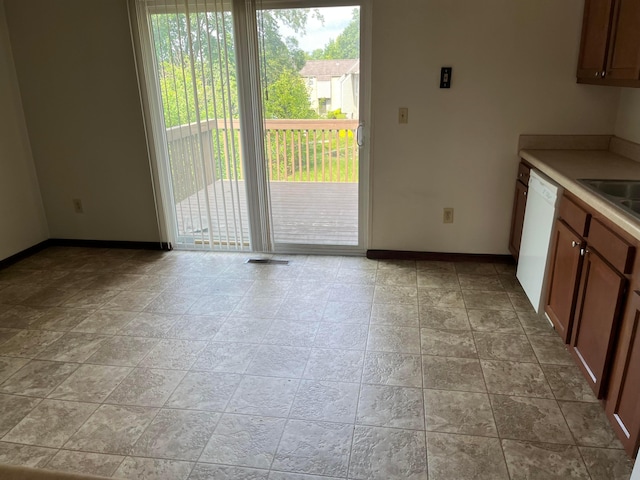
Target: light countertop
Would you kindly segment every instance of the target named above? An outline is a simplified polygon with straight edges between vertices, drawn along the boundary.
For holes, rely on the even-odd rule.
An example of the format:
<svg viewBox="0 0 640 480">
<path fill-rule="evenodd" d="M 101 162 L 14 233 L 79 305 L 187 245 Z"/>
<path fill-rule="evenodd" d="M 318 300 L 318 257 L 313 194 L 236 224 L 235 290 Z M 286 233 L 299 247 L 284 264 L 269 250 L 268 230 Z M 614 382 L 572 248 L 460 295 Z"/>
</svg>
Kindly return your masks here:
<svg viewBox="0 0 640 480">
<path fill-rule="evenodd" d="M 524 149 L 520 151 L 520 156 L 534 167 L 587 204 L 607 217 L 613 223 L 640 241 L 640 219 L 614 206 L 606 200 L 575 180 L 580 179 L 613 179 L 640 180 L 640 163 L 628 158 L 606 150 L 546 150 Z"/>
</svg>

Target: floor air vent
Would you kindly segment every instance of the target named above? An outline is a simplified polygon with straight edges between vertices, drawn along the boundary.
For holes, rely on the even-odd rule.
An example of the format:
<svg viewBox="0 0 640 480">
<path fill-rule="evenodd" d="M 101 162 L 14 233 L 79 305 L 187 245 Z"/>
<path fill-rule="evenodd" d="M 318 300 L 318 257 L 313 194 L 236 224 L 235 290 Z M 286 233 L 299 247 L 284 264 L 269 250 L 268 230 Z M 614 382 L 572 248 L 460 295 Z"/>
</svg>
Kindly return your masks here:
<svg viewBox="0 0 640 480">
<path fill-rule="evenodd" d="M 288 265 L 289 261 L 285 260 L 267 259 L 249 259 L 246 263 L 256 264 L 273 265 Z"/>
</svg>

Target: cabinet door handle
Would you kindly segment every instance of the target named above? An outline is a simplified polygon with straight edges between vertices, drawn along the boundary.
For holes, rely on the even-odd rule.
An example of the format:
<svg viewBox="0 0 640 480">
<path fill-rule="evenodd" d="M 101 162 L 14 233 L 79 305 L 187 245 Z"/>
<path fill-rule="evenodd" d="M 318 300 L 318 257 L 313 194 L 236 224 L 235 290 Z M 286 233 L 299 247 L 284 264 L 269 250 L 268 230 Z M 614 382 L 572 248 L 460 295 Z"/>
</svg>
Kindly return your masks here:
<svg viewBox="0 0 640 480">
<path fill-rule="evenodd" d="M 600 76 L 600 72 L 596 72 L 595 75 L 595 77 L 599 77 Z"/>
<path fill-rule="evenodd" d="M 572 241 L 572 247 L 575 248 L 576 246 L 580 246 L 581 244 L 580 242 Z"/>
<path fill-rule="evenodd" d="M 527 196 L 527 191 L 524 191 L 523 194 L 525 196 Z"/>
<path fill-rule="evenodd" d="M 581 250 L 580 248 L 580 255 L 583 256 L 585 255 L 586 249 L 582 248 Z"/>
<path fill-rule="evenodd" d="M 601 76 L 603 79 L 606 75 L 606 71 L 602 71 Z"/>
</svg>

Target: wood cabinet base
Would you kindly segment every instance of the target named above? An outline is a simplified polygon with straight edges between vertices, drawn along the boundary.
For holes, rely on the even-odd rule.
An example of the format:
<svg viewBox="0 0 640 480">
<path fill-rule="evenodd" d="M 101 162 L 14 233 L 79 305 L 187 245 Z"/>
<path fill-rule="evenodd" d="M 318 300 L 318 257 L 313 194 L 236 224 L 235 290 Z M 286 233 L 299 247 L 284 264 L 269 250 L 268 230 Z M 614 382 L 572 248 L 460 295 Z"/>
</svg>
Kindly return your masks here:
<svg viewBox="0 0 640 480">
<path fill-rule="evenodd" d="M 638 450 L 640 439 L 640 311 L 640 292 L 634 291 L 630 297 L 623 323 L 611 377 L 611 387 L 605 403 L 606 413 L 618 437 L 629 455 L 635 456 Z"/>
</svg>

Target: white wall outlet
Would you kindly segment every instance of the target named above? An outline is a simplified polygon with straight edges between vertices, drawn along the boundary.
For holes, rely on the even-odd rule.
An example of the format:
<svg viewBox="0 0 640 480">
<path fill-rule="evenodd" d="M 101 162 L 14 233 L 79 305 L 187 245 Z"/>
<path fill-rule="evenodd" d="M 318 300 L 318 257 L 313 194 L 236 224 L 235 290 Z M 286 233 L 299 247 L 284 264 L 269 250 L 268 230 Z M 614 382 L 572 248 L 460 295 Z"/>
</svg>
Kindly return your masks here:
<svg viewBox="0 0 640 480">
<path fill-rule="evenodd" d="M 408 108 L 404 107 L 400 107 L 402 108 L 399 108 L 399 123 L 402 124 L 407 124 L 408 122 Z"/>
<path fill-rule="evenodd" d="M 443 223 L 453 223 L 454 219 L 454 209 L 452 208 L 444 208 L 443 213 Z"/>
<path fill-rule="evenodd" d="M 84 212 L 82 201 L 81 199 L 72 199 L 73 204 L 74 212 L 78 214 L 83 214 Z"/>
</svg>

